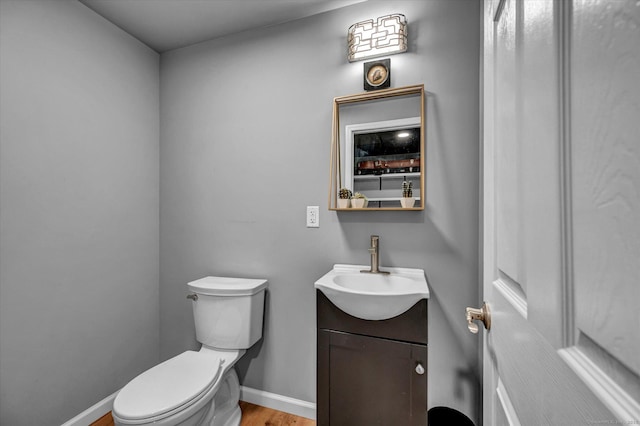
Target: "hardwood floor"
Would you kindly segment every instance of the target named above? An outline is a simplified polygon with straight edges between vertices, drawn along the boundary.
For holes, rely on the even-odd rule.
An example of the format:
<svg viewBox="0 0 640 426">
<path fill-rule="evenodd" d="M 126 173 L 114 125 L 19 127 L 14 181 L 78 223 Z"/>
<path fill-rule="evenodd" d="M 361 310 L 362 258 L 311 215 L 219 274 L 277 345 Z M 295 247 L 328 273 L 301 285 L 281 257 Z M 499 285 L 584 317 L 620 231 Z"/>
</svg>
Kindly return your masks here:
<svg viewBox="0 0 640 426">
<path fill-rule="evenodd" d="M 256 405 L 246 402 L 240 400 L 240 407 L 242 411 L 242 418 L 240 426 L 315 426 L 316 422 L 312 420 L 287 413 Z M 110 412 L 91 424 L 90 426 L 114 426 L 114 422 Z"/>
<path fill-rule="evenodd" d="M 302 417 L 300 417 L 287 413 L 256 405 L 246 402 L 240 400 L 240 407 L 243 413 L 240 426 L 316 426 L 316 421 Z"/>
<path fill-rule="evenodd" d="M 114 426 L 114 422 L 112 417 L 111 412 L 110 412 L 101 417 L 101 418 L 90 424 L 90 426 Z"/>
</svg>

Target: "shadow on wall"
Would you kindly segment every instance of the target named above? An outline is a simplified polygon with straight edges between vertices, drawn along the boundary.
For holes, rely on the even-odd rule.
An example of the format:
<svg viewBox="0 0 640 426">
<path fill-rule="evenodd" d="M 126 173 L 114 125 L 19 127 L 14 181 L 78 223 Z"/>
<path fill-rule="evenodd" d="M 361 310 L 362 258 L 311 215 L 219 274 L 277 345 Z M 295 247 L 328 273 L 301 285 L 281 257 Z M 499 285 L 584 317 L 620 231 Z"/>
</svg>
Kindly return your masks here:
<svg viewBox="0 0 640 426">
<path fill-rule="evenodd" d="M 248 373 L 249 369 L 256 369 L 261 371 L 264 367 L 263 363 L 259 357 L 265 340 L 269 338 L 270 332 L 270 322 L 269 320 L 271 312 L 271 291 L 267 288 L 265 291 L 265 302 L 263 326 L 263 335 L 261 339 L 249 349 L 247 351 L 236 363 L 235 368 L 239 378 L 240 383 L 243 384 Z M 257 389 L 264 389 L 264 375 L 254 375 L 254 379 L 259 377 L 258 382 L 252 386 L 257 386 Z"/>
<path fill-rule="evenodd" d="M 405 212 L 338 212 L 340 227 L 349 250 L 357 255 L 351 262 L 366 264 L 370 261 L 368 251 L 370 234 L 380 235 L 380 266 L 411 267 L 425 269 L 431 293 L 438 295 L 446 324 L 459 324 L 450 331 L 462 347 L 467 361 L 471 364 L 476 363 L 478 346 L 475 338 L 468 333 L 464 314 L 465 307 L 478 304 L 478 289 L 475 264 L 464 258 L 464 254 L 458 249 L 451 238 L 447 238 L 438 228 L 430 218 L 429 213 L 431 207 L 428 203 L 425 211 Z M 402 215 L 402 223 L 398 222 L 398 214 Z M 393 223 L 393 229 L 388 228 Z"/>
<path fill-rule="evenodd" d="M 429 372 L 428 393 L 428 407 L 445 406 L 459 410 L 478 422 L 481 410 L 481 373 L 478 369 L 476 361 L 469 361 L 459 340 L 451 338 L 456 328 L 466 328 L 466 323 L 462 321 L 451 323 L 446 320 L 438 297 L 432 291 L 429 302 L 429 357 L 428 368 Z M 469 340 L 475 342 L 475 335 L 469 335 Z"/>
<path fill-rule="evenodd" d="M 456 374 L 454 378 L 454 395 L 459 400 L 464 400 L 469 398 L 474 401 L 474 405 L 479 406 L 481 398 L 478 390 L 481 386 L 480 379 L 480 372 L 470 364 L 467 369 L 462 369 L 460 368 L 456 369 Z M 465 395 L 465 389 L 469 393 Z"/>
</svg>

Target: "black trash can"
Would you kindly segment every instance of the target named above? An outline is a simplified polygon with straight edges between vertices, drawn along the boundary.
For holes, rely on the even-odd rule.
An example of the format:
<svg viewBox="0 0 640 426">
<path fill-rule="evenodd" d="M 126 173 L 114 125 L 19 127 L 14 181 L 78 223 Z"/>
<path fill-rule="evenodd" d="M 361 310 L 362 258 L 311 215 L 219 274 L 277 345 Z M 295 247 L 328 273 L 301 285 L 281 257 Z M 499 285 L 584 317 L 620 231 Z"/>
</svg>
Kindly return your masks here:
<svg viewBox="0 0 640 426">
<path fill-rule="evenodd" d="M 464 414 L 452 408 L 441 406 L 435 407 L 428 410 L 428 426 L 475 426 L 473 422 Z"/>
</svg>

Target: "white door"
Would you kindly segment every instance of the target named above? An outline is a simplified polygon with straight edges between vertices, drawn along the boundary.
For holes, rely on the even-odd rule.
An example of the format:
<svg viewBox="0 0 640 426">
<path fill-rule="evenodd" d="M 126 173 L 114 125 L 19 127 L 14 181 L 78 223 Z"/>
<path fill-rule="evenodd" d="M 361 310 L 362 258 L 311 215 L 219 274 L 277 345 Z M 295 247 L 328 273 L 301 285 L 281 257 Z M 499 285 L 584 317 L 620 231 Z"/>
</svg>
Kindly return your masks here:
<svg viewBox="0 0 640 426">
<path fill-rule="evenodd" d="M 483 332 L 483 425 L 557 425 L 640 424 L 640 0 L 484 0 L 483 99 L 483 291 L 492 315 L 491 329 Z"/>
</svg>

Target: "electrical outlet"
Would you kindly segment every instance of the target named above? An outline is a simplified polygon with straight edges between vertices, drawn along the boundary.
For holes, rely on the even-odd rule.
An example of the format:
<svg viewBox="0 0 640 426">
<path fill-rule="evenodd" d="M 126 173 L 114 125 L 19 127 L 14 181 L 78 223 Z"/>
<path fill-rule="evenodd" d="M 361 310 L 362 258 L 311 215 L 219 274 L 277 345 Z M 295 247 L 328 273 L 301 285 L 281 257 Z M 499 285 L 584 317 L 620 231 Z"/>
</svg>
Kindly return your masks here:
<svg viewBox="0 0 640 426">
<path fill-rule="evenodd" d="M 306 226 L 309 227 L 313 227 L 318 228 L 319 226 L 319 206 L 307 206 L 306 222 Z"/>
</svg>

